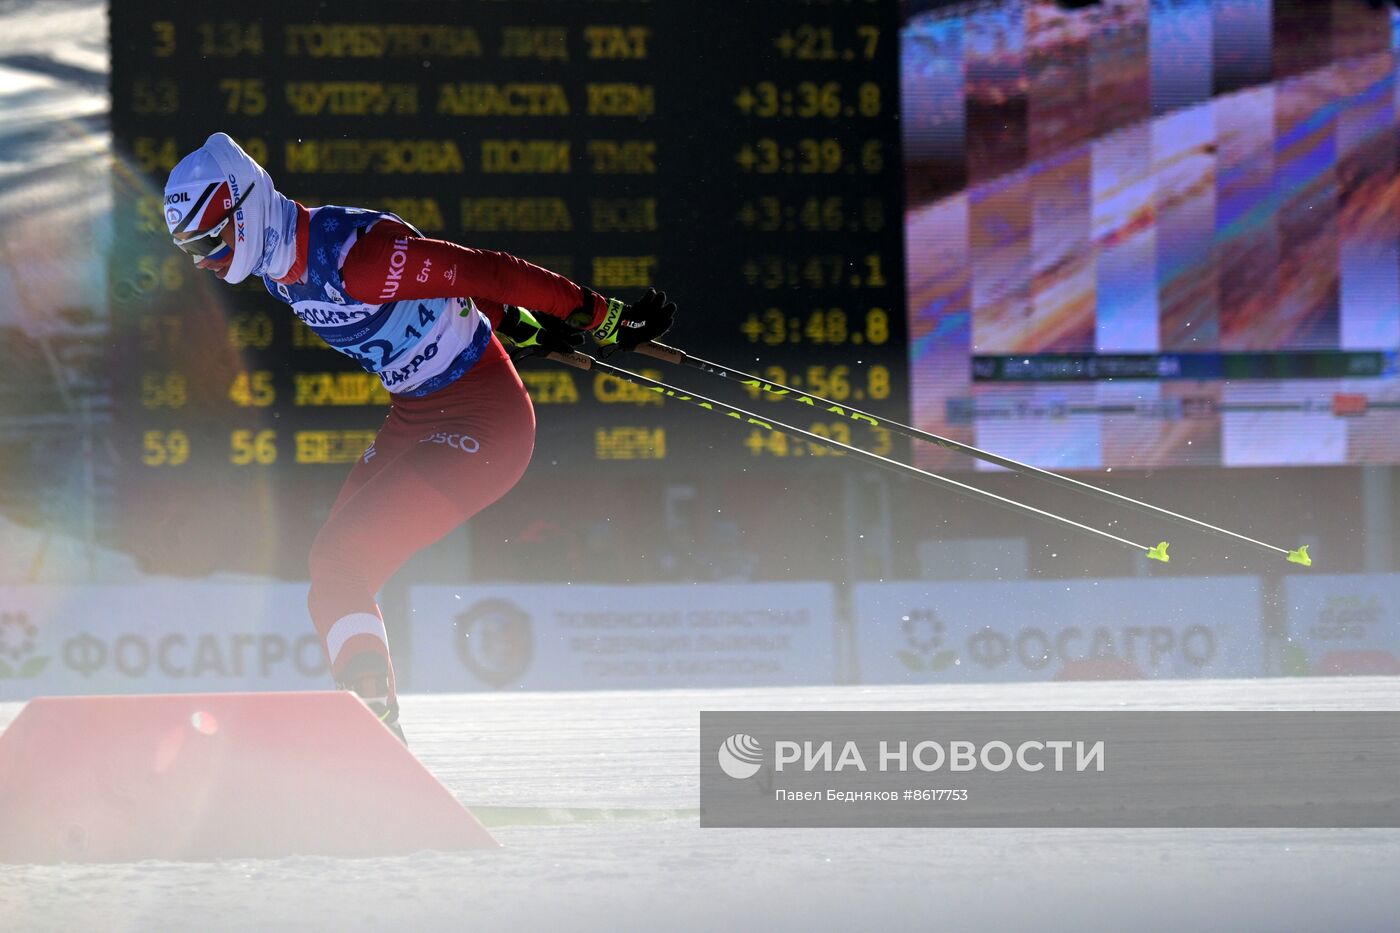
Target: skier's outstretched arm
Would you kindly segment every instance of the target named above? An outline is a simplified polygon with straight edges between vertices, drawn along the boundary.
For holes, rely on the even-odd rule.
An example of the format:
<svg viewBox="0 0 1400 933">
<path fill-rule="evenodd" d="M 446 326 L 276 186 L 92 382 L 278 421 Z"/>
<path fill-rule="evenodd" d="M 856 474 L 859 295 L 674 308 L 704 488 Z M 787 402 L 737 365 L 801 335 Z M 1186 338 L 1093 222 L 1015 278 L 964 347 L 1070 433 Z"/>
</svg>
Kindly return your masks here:
<svg viewBox="0 0 1400 933">
<path fill-rule="evenodd" d="M 351 246 L 340 271 L 351 297 L 376 304 L 397 300 L 471 296 L 492 323 L 506 337 L 521 337 L 509 331 L 522 318 L 507 311 L 512 306 L 565 321 L 573 327 L 589 331 L 600 345 L 619 345 L 626 350 L 662 335 L 672 324 L 676 309 L 662 294 L 650 289 L 643 298 L 630 304 L 617 299 L 606 299 L 562 276 L 505 252 L 476 249 L 416 235 L 410 227 L 390 221 L 380 221 Z"/>
<path fill-rule="evenodd" d="M 501 306 L 518 305 L 565 320 L 582 329 L 596 328 L 607 312 L 605 299 L 557 274 L 507 253 L 466 247 L 451 242 L 418 236 L 407 226 L 385 220 L 374 225 L 350 248 L 340 272 L 351 296 L 363 302 L 385 303 L 392 300 L 470 297 L 478 301 L 494 325 L 499 325 Z"/>
</svg>

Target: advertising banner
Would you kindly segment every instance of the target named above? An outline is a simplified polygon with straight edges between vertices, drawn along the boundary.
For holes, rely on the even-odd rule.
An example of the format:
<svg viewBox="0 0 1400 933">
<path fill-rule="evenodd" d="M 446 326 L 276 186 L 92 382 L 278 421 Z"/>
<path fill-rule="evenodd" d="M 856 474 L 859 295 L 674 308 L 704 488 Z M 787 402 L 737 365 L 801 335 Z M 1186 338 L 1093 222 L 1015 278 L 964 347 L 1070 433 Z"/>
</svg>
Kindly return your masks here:
<svg viewBox="0 0 1400 933">
<path fill-rule="evenodd" d="M 307 617 L 305 584 L 214 584 L 182 581 L 80 586 L 0 586 L 0 700 L 22 700 L 41 695 L 325 689 L 332 687 L 319 639 Z"/>
<path fill-rule="evenodd" d="M 781 584 L 589 586 L 558 585 L 422 586 L 411 589 L 412 648 L 411 685 L 415 691 L 458 691 L 510 689 L 610 689 L 818 684 L 834 682 L 837 667 L 832 585 L 825 583 L 785 583 Z"/>
<path fill-rule="evenodd" d="M 865 683 L 1006 681 L 1257 676 L 1264 674 L 1257 579 L 1251 577 L 1001 581 L 957 583 L 907 582 L 859 584 L 854 591 L 858 679 Z"/>
<path fill-rule="evenodd" d="M 1288 655 L 1289 673 L 1328 675 L 1357 674 L 1400 674 L 1400 574 L 1360 574 L 1352 575 L 1296 575 L 1285 581 L 1290 642 Z"/>
</svg>

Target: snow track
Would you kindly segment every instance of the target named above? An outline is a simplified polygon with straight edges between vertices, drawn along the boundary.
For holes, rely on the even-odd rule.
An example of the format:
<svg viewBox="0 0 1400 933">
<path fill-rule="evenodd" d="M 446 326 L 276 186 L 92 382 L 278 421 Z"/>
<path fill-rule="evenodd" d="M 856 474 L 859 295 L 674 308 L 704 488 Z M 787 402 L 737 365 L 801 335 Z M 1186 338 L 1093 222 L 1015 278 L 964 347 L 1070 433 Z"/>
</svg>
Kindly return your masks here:
<svg viewBox="0 0 1400 933">
<path fill-rule="evenodd" d="M 208 930 L 339 929 L 766 929 L 789 930 L 879 928 L 1123 930 L 1392 930 L 1399 906 L 1400 832 L 1389 830 L 701 830 L 696 819 L 698 714 L 701 709 L 1400 709 L 1400 680 L 1348 679 L 824 688 L 616 693 L 410 696 L 404 700 L 405 723 L 414 751 L 465 802 L 479 809 L 505 847 L 497 851 L 358 860 L 311 858 L 193 864 L 9 867 L 0 873 L 0 922 L 6 929 Z M 19 706 L 0 706 L 0 725 L 9 723 Z"/>
</svg>

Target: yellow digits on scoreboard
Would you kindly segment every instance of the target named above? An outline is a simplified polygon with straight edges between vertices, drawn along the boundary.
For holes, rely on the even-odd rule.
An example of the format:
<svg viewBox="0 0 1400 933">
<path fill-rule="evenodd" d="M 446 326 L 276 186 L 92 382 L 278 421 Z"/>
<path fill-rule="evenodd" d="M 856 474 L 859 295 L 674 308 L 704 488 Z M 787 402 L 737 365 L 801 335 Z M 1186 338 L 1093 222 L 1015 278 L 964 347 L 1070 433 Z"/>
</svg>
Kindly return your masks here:
<svg viewBox="0 0 1400 933">
<path fill-rule="evenodd" d="M 230 451 L 229 462 L 236 466 L 270 465 L 277 461 L 276 432 L 271 429 L 256 430 L 238 429 L 230 433 Z"/>
<path fill-rule="evenodd" d="M 160 20 L 151 23 L 153 37 L 152 56 L 157 57 L 170 57 L 176 49 L 176 36 L 174 23 L 170 21 Z"/>
<path fill-rule="evenodd" d="M 183 430 L 147 430 L 143 435 L 142 464 L 153 467 L 177 467 L 187 463 L 190 455 L 190 444 L 188 436 Z"/>
<path fill-rule="evenodd" d="M 252 372 L 240 372 L 236 374 L 230 386 L 228 397 L 236 406 L 260 408 L 270 406 L 275 399 L 275 389 L 272 371 L 260 370 Z"/>
</svg>

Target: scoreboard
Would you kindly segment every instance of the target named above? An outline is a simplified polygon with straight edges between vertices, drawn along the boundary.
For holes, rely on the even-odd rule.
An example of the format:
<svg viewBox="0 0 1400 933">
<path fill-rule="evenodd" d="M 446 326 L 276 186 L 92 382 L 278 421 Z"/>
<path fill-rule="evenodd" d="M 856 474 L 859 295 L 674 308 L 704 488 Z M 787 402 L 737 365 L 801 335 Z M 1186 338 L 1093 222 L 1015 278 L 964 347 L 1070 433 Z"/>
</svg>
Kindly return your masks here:
<svg viewBox="0 0 1400 933">
<path fill-rule="evenodd" d="M 233 288 L 196 269 L 168 243 L 159 196 L 168 170 L 214 131 L 226 131 L 267 168 L 283 194 L 309 205 L 338 204 L 393 211 L 432 237 L 514 253 L 608 295 L 632 300 L 649 284 L 667 290 L 681 306 L 680 320 L 666 340 L 690 352 L 902 421 L 908 421 L 899 123 L 899 13 L 895 0 L 727 0 L 706 4 L 611 0 L 565 2 L 408 0 L 390 4 L 248 0 L 233 18 L 215 6 L 111 3 L 113 133 L 119 160 L 111 276 L 118 538 L 151 566 L 198 571 L 252 567 L 247 551 L 281 542 L 299 575 L 307 543 L 346 471 L 370 443 L 390 400 L 376 379 L 322 344 L 255 280 Z M 521 365 L 540 420 L 535 458 L 605 470 L 664 471 L 688 468 L 795 470 L 827 451 L 687 411 L 658 395 L 544 362 Z M 849 422 L 828 423 L 754 394 L 750 407 L 817 432 L 891 453 L 889 435 L 854 436 Z M 623 365 L 706 392 L 712 387 L 635 355 Z"/>
</svg>

